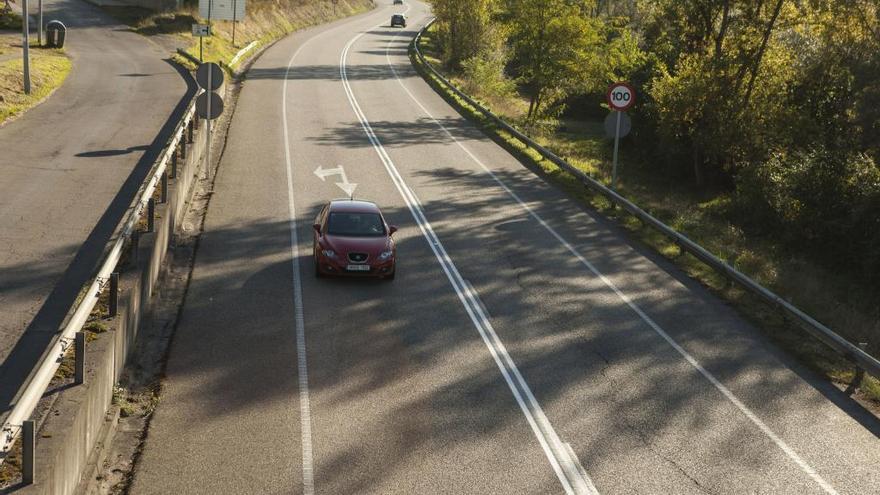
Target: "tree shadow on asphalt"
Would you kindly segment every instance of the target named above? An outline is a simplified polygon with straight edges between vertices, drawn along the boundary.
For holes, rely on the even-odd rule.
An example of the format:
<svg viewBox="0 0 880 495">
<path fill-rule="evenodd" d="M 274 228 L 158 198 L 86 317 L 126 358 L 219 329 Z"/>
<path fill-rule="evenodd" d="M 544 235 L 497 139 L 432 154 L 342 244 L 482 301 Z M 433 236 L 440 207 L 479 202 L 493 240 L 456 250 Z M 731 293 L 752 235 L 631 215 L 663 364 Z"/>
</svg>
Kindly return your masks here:
<svg viewBox="0 0 880 495">
<path fill-rule="evenodd" d="M 405 55 L 409 52 L 407 48 L 403 47 L 404 48 L 393 48 L 386 50 L 382 49 L 372 50 L 361 50 L 356 53 L 364 54 L 380 56 L 384 56 L 388 55 L 392 56 L 401 55 Z"/>
<path fill-rule="evenodd" d="M 475 287 L 497 331 L 539 402 L 565 441 L 571 442 L 587 471 L 646 459 L 679 483 L 692 483 L 682 473 L 691 471 L 722 485 L 736 475 L 770 480 L 778 465 L 793 466 L 756 428 L 670 346 L 531 219 L 521 212 L 510 214 L 510 200 L 496 188 L 482 187 L 480 195 L 471 192 L 486 176 L 439 168 L 413 180 L 443 186 L 454 199 L 424 202 L 424 211 L 464 277 Z M 334 493 L 380 492 L 384 482 L 417 467 L 415 452 L 454 457 L 495 438 L 528 439 L 511 454 L 519 463 L 543 459 L 523 417 L 494 362 L 406 208 L 384 207 L 387 218 L 402 228 L 397 239 L 401 270 L 395 282 L 312 279 L 310 227 L 316 204 L 299 216 L 299 265 L 303 278 L 309 378 L 316 435 L 332 432 L 335 452 L 317 456 L 316 483 Z M 188 355 L 169 367 L 169 373 L 209 377 L 191 399 L 201 405 L 187 421 L 199 421 L 242 412 L 296 393 L 292 294 L 277 289 L 292 286 L 288 222 L 269 221 L 220 227 L 205 234 L 222 240 L 222 251 L 198 253 L 197 269 L 203 275 L 194 282 L 172 354 Z M 803 370 L 708 293 L 694 285 L 668 288 L 672 266 L 634 255 L 618 235 L 594 223 L 566 226 L 575 245 L 663 328 L 772 426 L 822 417 L 827 396 L 876 436 L 878 423 L 839 392 Z M 517 173 L 498 173 L 505 183 L 520 192 L 534 187 L 534 177 Z M 540 206 L 543 218 L 570 219 L 571 205 Z M 192 357 L 187 351 L 200 348 L 205 329 L 211 329 L 211 350 L 205 358 Z M 266 259 L 265 267 L 254 273 L 237 259 Z M 549 484 L 555 483 L 548 465 L 544 471 Z M 316 445 L 325 445 L 332 439 L 316 437 Z M 376 412 L 376 404 L 386 404 L 389 409 Z"/>
<path fill-rule="evenodd" d="M 340 69 L 338 65 L 296 65 L 291 67 L 289 72 L 287 67 L 264 68 L 251 68 L 246 75 L 247 79 L 259 80 L 263 79 L 314 80 L 341 81 Z M 397 76 L 385 65 L 347 65 L 346 70 L 347 79 L 353 81 L 371 81 L 394 80 Z M 397 64 L 395 67 L 399 72 L 410 65 L 408 64 Z"/>
<path fill-rule="evenodd" d="M 318 80 L 341 81 L 340 68 L 338 64 L 330 65 L 297 65 L 290 68 L 285 67 L 265 68 L 251 68 L 246 75 L 247 79 L 259 79 Z M 418 77 L 408 61 L 389 65 L 384 61 L 378 64 L 346 64 L 346 77 L 352 81 L 373 81 L 392 80 L 399 78 Z M 408 51 L 407 47 L 410 41 L 410 36 L 403 37 L 407 34 L 414 36 L 416 32 L 402 32 L 370 31 L 369 34 L 384 34 L 399 33 L 402 37 L 375 40 L 369 39 L 380 47 L 361 51 L 357 53 L 383 56 L 388 55 L 405 55 Z"/>
<path fill-rule="evenodd" d="M 483 135 L 477 129 L 457 118 L 441 118 L 437 120 L 448 130 L 452 137 L 442 132 L 438 132 L 437 124 L 432 118 L 424 117 L 413 121 L 393 120 L 370 120 L 370 126 L 386 148 L 405 147 L 416 145 L 435 144 L 454 144 L 455 140 L 464 142 L 483 139 Z M 308 139 L 321 145 L 352 148 L 371 148 L 372 144 L 364 136 L 363 126 L 357 121 L 338 126 L 325 128 L 323 134 Z"/>
</svg>

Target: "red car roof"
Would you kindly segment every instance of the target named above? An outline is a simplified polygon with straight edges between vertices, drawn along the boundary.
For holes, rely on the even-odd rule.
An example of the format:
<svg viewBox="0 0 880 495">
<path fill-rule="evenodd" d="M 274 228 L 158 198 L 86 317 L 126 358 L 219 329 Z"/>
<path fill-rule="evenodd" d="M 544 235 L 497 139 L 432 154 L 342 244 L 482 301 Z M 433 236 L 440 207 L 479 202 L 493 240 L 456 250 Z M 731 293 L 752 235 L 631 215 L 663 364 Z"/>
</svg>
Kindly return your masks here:
<svg viewBox="0 0 880 495">
<path fill-rule="evenodd" d="M 330 212 L 337 212 L 368 213 L 380 213 L 380 210 L 376 204 L 368 201 L 344 199 L 340 199 L 338 200 L 334 200 L 330 202 Z"/>
</svg>

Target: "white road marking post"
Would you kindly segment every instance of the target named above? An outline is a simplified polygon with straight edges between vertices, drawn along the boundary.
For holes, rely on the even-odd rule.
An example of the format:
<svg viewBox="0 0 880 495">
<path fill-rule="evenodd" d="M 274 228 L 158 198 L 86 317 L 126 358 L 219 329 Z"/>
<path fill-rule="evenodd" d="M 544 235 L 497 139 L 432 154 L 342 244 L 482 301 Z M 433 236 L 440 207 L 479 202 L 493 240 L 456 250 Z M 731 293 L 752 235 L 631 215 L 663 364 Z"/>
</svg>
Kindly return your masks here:
<svg viewBox="0 0 880 495">
<path fill-rule="evenodd" d="M 775 434 L 768 426 L 709 371 L 705 368 L 637 305 L 554 229 L 514 192 L 506 184 L 466 147 L 440 122 L 435 118 L 404 84 L 390 60 L 390 52 L 386 46 L 386 60 L 400 86 L 431 120 L 478 165 L 513 199 L 563 246 L 610 289 L 632 310 L 703 376 L 748 419 L 794 462 L 800 469 L 812 479 L 829 495 L 838 495 L 836 489 L 827 482 L 782 439 Z"/>
<path fill-rule="evenodd" d="M 348 81 L 346 65 L 347 56 L 352 45 L 367 32 L 362 32 L 350 40 L 340 55 L 340 75 L 348 100 L 369 140 L 406 204 L 474 325 L 485 343 L 552 466 L 566 493 L 578 495 L 599 495 L 590 479 L 571 455 L 552 426 L 476 299 L 475 294 L 467 286 L 426 217 L 421 204 L 407 185 L 376 135 L 359 105 Z"/>
</svg>

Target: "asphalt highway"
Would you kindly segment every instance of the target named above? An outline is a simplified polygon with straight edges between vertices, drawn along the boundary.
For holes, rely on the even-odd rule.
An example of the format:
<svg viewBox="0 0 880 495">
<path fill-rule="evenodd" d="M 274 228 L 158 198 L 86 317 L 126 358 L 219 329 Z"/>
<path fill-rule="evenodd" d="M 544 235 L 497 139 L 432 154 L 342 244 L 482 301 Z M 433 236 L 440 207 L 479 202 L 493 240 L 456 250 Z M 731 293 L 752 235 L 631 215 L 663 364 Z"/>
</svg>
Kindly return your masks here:
<svg viewBox="0 0 880 495">
<path fill-rule="evenodd" d="M 267 50 L 250 70 L 233 118 L 182 316 L 170 353 L 161 401 L 154 414 L 131 493 L 449 493 L 500 494 L 591 493 L 853 493 L 880 493 L 880 424 L 833 388 L 796 365 L 736 313 L 662 259 L 629 241 L 626 234 L 541 180 L 449 107 L 414 71 L 407 56 L 407 44 L 429 17 L 426 5 L 416 2 L 402 6 L 381 5 L 371 13 L 293 35 Z M 311 224 L 322 203 L 343 195 L 333 179 L 322 180 L 313 171 L 343 166 L 356 198 L 375 200 L 398 227 L 398 275 L 394 281 L 316 279 L 313 275 Z M 408 9 L 409 28 L 389 29 L 390 14 Z"/>
<path fill-rule="evenodd" d="M 17 391 L 59 330 L 59 326 L 86 280 L 93 274 L 104 247 L 128 207 L 183 110 L 188 92 L 187 77 L 168 62 L 168 52 L 119 23 L 96 7 L 79 0 L 45 0 L 44 21 L 59 19 L 68 27 L 65 48 L 74 66 L 65 83 L 46 101 L 0 129 L 0 364 L 0 420 Z"/>
</svg>

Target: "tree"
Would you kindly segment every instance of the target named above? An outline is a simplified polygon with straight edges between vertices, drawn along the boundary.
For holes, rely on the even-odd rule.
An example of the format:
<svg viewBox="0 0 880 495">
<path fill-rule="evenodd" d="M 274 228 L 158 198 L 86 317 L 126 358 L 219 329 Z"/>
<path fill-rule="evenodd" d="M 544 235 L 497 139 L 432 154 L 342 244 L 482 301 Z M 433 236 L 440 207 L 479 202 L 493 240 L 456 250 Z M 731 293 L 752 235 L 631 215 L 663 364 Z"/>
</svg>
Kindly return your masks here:
<svg viewBox="0 0 880 495">
<path fill-rule="evenodd" d="M 492 18 L 495 8 L 495 0 L 433 0 L 432 9 L 437 19 L 439 40 L 443 50 L 444 63 L 455 70 L 460 69 L 462 62 L 479 54 L 487 49 L 487 45 L 492 39 L 491 32 L 494 26 Z"/>
<path fill-rule="evenodd" d="M 663 0 L 651 27 L 651 48 L 656 48 L 667 65 L 651 83 L 651 92 L 662 148 L 673 151 L 678 157 L 689 154 L 695 181 L 700 187 L 706 183 L 706 165 L 711 166 L 716 175 L 729 174 L 738 163 L 756 162 L 767 157 L 773 148 L 787 144 L 785 98 L 794 74 L 794 58 L 788 45 L 774 36 L 783 25 L 788 30 L 797 18 L 794 4 L 788 0 Z"/>
<path fill-rule="evenodd" d="M 576 3 L 563 0 L 514 0 L 510 2 L 509 13 L 511 38 L 510 43 L 514 54 L 515 68 L 530 102 L 527 119 L 532 121 L 545 109 L 562 100 L 576 90 L 586 90 L 604 84 L 599 57 L 602 29 L 601 21 L 588 15 Z"/>
</svg>

